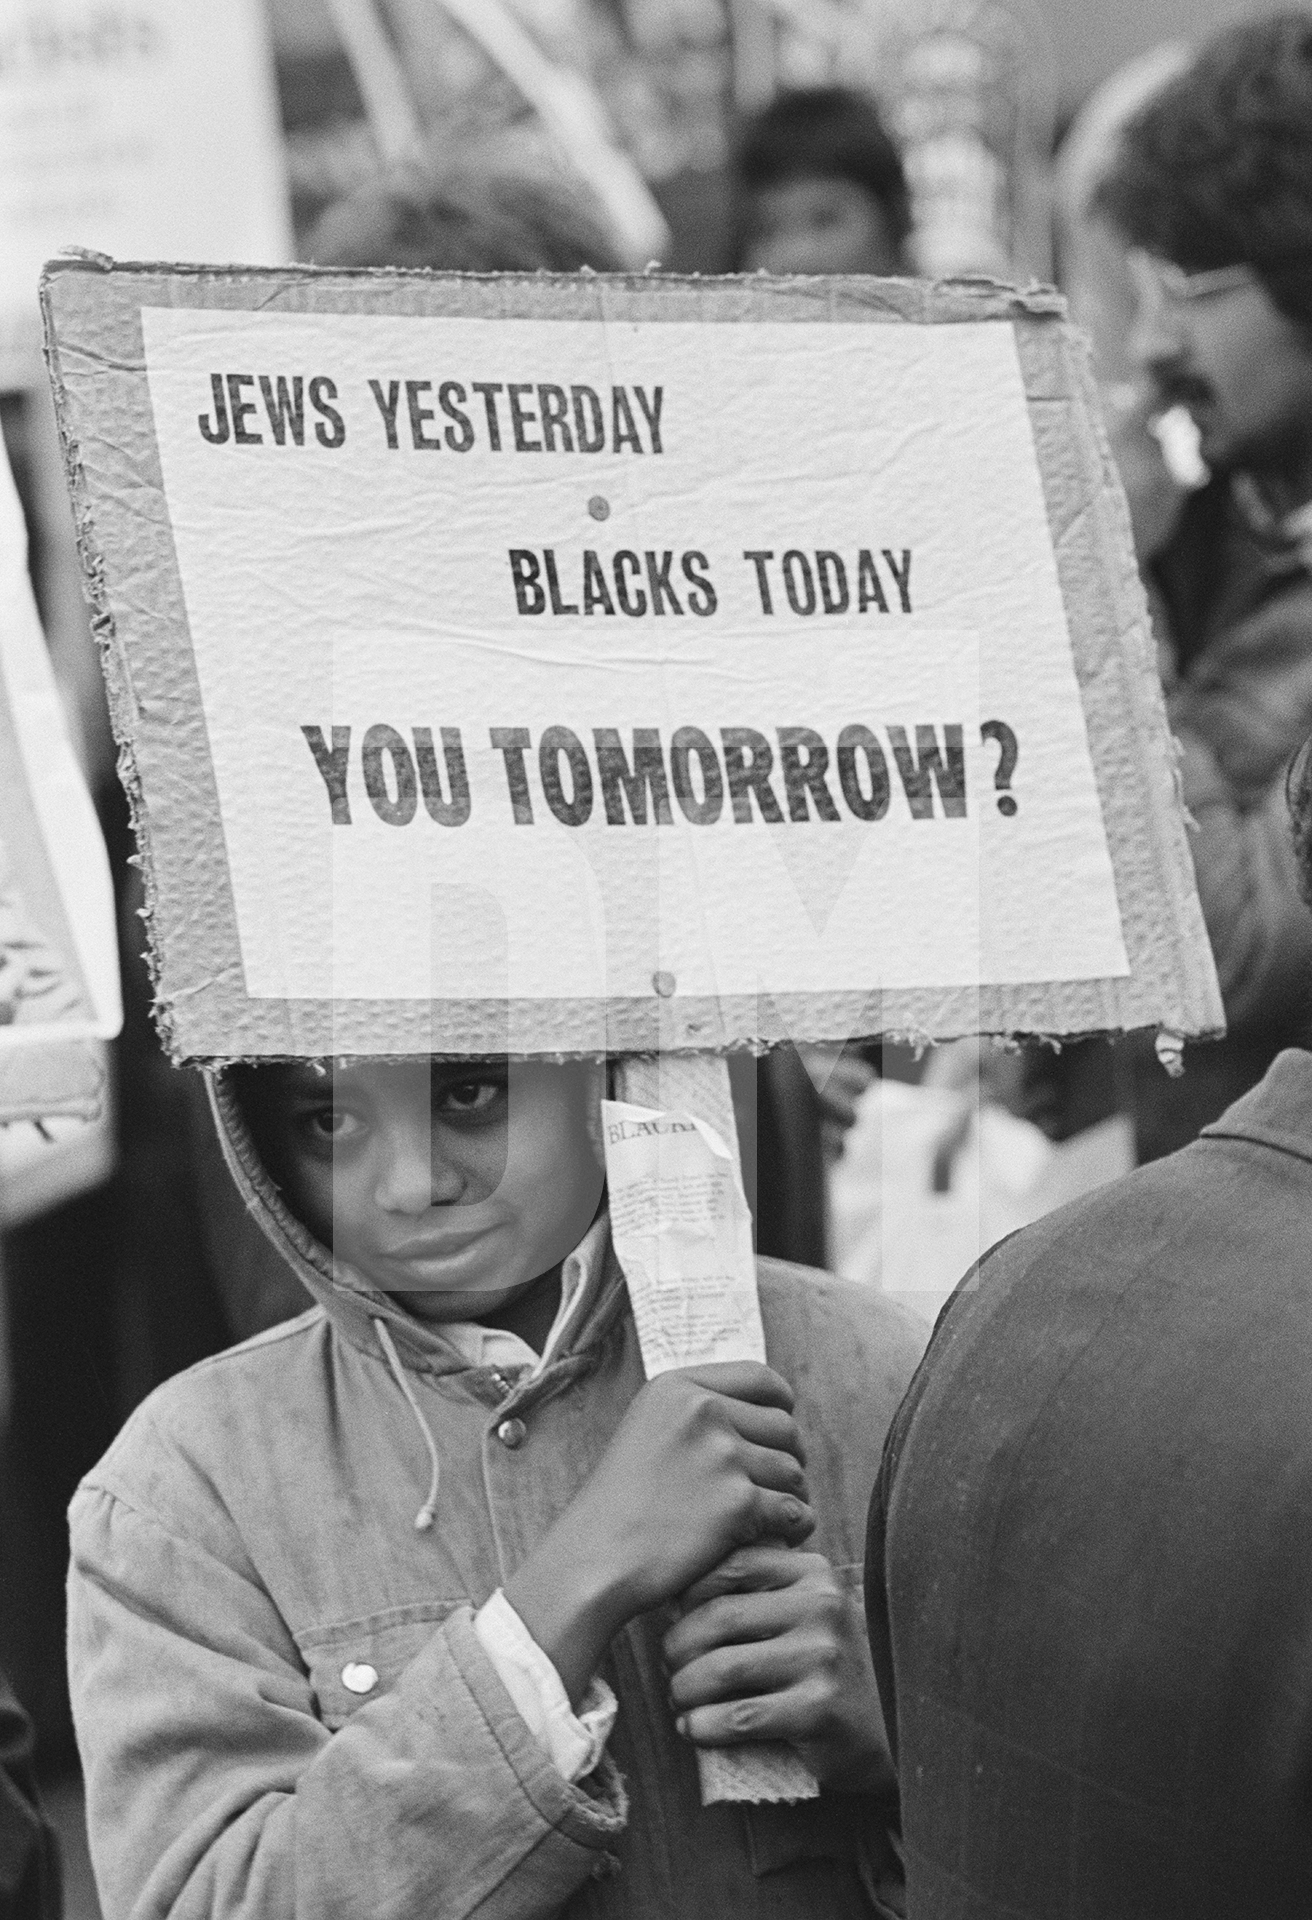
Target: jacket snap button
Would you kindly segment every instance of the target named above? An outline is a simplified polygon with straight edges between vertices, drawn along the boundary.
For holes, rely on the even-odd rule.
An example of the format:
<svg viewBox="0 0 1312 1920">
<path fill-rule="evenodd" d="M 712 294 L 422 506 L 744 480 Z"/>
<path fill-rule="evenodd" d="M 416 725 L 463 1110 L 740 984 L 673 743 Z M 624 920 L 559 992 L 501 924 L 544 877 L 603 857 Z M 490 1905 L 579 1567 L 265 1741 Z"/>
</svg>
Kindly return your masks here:
<svg viewBox="0 0 1312 1920">
<path fill-rule="evenodd" d="M 341 1671 L 341 1683 L 352 1693 L 363 1695 L 371 1692 L 377 1685 L 379 1676 L 375 1668 L 367 1663 L 348 1662 Z"/>
<path fill-rule="evenodd" d="M 518 1448 L 526 1436 L 525 1422 L 517 1417 L 511 1417 L 501 1422 L 497 1429 L 497 1436 L 503 1445 L 510 1449 Z"/>
</svg>

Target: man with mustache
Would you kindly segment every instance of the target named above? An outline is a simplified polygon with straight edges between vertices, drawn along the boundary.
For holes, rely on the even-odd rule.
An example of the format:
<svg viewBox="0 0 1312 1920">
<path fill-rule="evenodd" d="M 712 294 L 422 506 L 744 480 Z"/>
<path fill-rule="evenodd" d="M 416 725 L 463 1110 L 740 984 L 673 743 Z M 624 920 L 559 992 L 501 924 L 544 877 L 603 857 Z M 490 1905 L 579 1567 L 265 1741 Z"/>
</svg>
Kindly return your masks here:
<svg viewBox="0 0 1312 1920">
<path fill-rule="evenodd" d="M 1141 298 L 1132 351 L 1162 410 L 1182 403 L 1194 417 L 1212 482 L 1188 501 L 1178 526 L 1149 566 L 1165 612 L 1176 669 L 1167 693 L 1171 725 L 1182 743 L 1184 798 L 1198 826 L 1193 848 L 1200 893 L 1225 1000 L 1229 1037 L 1188 1051 L 1184 1080 L 1169 1082 L 1146 1045 L 1119 1052 L 1130 1078 L 1141 1161 L 1180 1147 L 1261 1077 L 1279 1049 L 1304 1036 L 1312 977 L 1312 926 L 1302 909 L 1284 821 L 1285 765 L 1312 725 L 1312 19 L 1293 11 L 1219 33 L 1129 122 L 1096 203 L 1131 245 Z"/>
</svg>

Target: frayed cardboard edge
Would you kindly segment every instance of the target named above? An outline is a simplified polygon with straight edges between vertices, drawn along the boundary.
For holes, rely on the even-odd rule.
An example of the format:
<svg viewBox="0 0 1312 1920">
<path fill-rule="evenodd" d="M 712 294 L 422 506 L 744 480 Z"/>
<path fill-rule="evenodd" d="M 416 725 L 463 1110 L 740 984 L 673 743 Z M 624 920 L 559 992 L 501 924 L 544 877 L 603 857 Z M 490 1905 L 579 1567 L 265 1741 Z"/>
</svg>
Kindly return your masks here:
<svg viewBox="0 0 1312 1920">
<path fill-rule="evenodd" d="M 145 899 L 141 914 L 146 929 L 145 955 L 152 996 L 152 1017 L 166 1054 L 173 1059 L 173 1024 L 169 1004 L 161 997 L 154 921 L 159 902 L 149 824 L 126 715 L 137 705 L 127 654 L 119 641 L 105 582 L 105 559 L 94 534 L 89 496 L 79 448 L 69 418 L 69 405 L 50 309 L 48 271 L 43 271 L 38 285 L 43 325 L 42 353 L 50 383 L 91 634 L 99 652 L 116 752 L 116 772 L 128 800 L 130 824 L 136 848 L 133 860 L 142 873 Z M 108 273 L 115 265 L 110 256 L 83 249 L 69 249 L 69 256 Z"/>
</svg>

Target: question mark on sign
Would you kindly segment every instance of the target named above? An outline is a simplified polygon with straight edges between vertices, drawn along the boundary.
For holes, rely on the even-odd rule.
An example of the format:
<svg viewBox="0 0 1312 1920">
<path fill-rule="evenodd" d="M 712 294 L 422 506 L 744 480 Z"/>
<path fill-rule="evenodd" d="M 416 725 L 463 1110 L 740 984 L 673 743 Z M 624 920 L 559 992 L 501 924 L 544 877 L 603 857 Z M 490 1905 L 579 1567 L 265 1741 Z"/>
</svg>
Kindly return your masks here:
<svg viewBox="0 0 1312 1920">
<path fill-rule="evenodd" d="M 998 811 L 1006 817 L 1014 817 L 1018 811 L 1018 803 L 1009 790 L 1018 758 L 1018 741 L 1011 727 L 1001 720 L 993 719 L 983 723 L 980 729 L 981 741 L 995 740 L 999 747 L 999 758 L 994 777 Z"/>
</svg>

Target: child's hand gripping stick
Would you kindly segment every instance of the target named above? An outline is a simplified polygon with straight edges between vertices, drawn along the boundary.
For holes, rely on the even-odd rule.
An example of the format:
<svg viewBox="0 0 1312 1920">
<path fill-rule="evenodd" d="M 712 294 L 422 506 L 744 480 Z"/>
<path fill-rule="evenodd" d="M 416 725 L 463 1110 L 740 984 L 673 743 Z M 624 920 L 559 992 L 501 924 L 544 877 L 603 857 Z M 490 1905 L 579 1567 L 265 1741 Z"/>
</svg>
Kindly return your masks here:
<svg viewBox="0 0 1312 1920">
<path fill-rule="evenodd" d="M 742 1185 L 726 1064 L 711 1056 L 627 1061 L 623 1070 L 623 1090 L 631 1100 L 604 1103 L 604 1128 L 612 1236 L 628 1285 L 647 1376 L 723 1361 L 766 1359 L 756 1286 L 750 1215 Z M 819 1785 L 793 1749 L 782 1743 L 732 1749 L 698 1749 L 703 1802 L 799 1800 L 817 1796 Z"/>
</svg>

